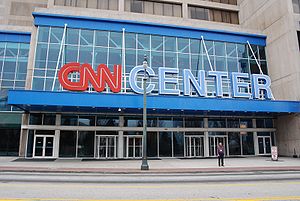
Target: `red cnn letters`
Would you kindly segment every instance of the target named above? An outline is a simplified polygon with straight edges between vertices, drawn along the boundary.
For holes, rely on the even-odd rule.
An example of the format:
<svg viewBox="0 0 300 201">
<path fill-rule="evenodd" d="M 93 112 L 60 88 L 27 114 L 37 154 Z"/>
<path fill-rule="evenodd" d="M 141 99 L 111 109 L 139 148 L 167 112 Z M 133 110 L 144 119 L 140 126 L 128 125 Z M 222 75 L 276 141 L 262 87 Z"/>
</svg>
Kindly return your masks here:
<svg viewBox="0 0 300 201">
<path fill-rule="evenodd" d="M 102 92 L 105 88 L 106 83 L 112 92 L 117 93 L 121 91 L 122 68 L 121 65 L 114 65 L 114 73 L 112 74 L 109 69 L 105 64 L 100 64 L 97 69 L 97 74 L 93 69 L 91 65 L 87 64 L 82 64 L 74 62 L 75 63 L 69 63 L 64 65 L 60 70 L 58 74 L 58 78 L 63 88 L 72 91 L 83 91 L 87 90 L 90 83 L 97 92 Z M 77 72 L 80 74 L 78 83 L 68 79 L 69 74 L 73 73 Z"/>
</svg>

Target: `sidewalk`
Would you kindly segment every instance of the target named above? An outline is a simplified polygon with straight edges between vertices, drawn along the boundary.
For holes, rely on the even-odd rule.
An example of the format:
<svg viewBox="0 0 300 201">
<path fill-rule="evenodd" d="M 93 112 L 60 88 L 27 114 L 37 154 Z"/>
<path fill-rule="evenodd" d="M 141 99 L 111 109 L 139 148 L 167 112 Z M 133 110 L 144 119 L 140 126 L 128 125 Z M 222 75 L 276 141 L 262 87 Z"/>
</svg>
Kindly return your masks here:
<svg viewBox="0 0 300 201">
<path fill-rule="evenodd" d="M 140 171 L 141 160 L 88 160 L 90 161 L 71 159 L 58 159 L 53 161 L 45 160 L 21 160 L 11 157 L 0 157 L 0 172 L 38 172 L 83 173 L 127 174 L 142 173 L 161 173 L 165 174 L 170 173 L 204 173 L 227 172 L 242 172 L 265 171 L 300 171 L 300 159 L 298 158 L 280 157 L 278 161 L 273 161 L 268 157 L 229 158 L 225 158 L 225 167 L 217 167 L 217 159 L 172 159 L 148 160 L 150 170 L 146 171 Z"/>
</svg>

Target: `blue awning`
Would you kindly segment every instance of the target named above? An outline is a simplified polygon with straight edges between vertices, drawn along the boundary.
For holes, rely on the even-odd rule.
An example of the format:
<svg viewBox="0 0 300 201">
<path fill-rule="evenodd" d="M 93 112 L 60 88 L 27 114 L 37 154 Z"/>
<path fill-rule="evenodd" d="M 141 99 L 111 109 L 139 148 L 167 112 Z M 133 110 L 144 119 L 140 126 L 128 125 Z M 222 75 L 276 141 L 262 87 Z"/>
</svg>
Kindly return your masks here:
<svg viewBox="0 0 300 201">
<path fill-rule="evenodd" d="M 37 111 L 60 112 L 68 111 L 79 112 L 115 112 L 119 110 L 130 112 L 142 112 L 143 104 L 143 95 L 127 94 L 97 93 L 75 92 L 57 92 L 43 91 L 21 90 L 10 90 L 8 94 L 8 104 L 16 106 L 26 111 Z M 300 102 L 296 101 L 287 101 L 255 100 L 242 99 L 220 98 L 185 97 L 182 96 L 169 96 L 147 95 L 147 110 L 154 111 L 161 113 L 200 113 L 211 114 L 215 113 L 222 114 L 235 114 L 248 113 L 257 114 L 255 113 L 277 115 L 281 114 L 298 113 L 300 112 Z"/>
</svg>

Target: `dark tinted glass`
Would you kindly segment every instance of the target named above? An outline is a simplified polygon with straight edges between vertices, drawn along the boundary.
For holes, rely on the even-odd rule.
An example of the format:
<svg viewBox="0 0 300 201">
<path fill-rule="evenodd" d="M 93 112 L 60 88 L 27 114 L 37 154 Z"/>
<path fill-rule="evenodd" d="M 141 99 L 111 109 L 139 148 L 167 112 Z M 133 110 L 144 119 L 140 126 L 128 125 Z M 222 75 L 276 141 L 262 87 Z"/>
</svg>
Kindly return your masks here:
<svg viewBox="0 0 300 201">
<path fill-rule="evenodd" d="M 60 136 L 59 156 L 60 157 L 75 157 L 76 155 L 76 146 L 77 132 L 75 131 L 61 131 Z"/>
<path fill-rule="evenodd" d="M 79 131 L 78 136 L 78 157 L 94 157 L 94 140 L 95 136 L 94 131 Z"/>
<path fill-rule="evenodd" d="M 56 119 L 56 115 L 54 114 L 44 114 L 43 125 L 55 125 Z"/>
<path fill-rule="evenodd" d="M 61 118 L 61 125 L 74 126 L 76 126 L 78 122 L 78 116 L 74 115 L 62 115 Z"/>
<path fill-rule="evenodd" d="M 101 116 L 97 116 L 97 118 L 96 125 L 99 126 L 119 126 L 119 118 L 118 116 L 114 117 Z"/>
<path fill-rule="evenodd" d="M 29 123 L 31 125 L 42 125 L 42 116 L 44 115 L 40 114 L 30 114 L 30 118 Z"/>
</svg>

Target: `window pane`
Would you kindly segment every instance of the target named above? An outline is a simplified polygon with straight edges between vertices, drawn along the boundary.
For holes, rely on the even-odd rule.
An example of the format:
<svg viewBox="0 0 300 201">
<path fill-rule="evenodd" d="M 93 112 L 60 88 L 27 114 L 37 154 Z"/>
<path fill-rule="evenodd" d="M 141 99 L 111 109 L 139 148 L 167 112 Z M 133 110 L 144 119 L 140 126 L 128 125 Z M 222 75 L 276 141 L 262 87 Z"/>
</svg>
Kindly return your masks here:
<svg viewBox="0 0 300 201">
<path fill-rule="evenodd" d="M 157 15 L 163 15 L 163 4 L 162 3 L 154 2 L 154 14 Z"/>
<path fill-rule="evenodd" d="M 103 46 L 107 47 L 108 45 L 108 32 L 106 31 L 96 31 L 95 34 L 95 45 L 98 46 Z"/>
<path fill-rule="evenodd" d="M 131 1 L 131 12 L 142 13 L 143 13 L 143 1 L 142 1 L 135 0 Z"/>
<path fill-rule="evenodd" d="M 98 7 L 99 9 L 103 9 L 108 10 L 109 6 L 109 0 L 99 0 L 101 1 L 98 0 Z"/>
<path fill-rule="evenodd" d="M 80 39 L 80 45 L 93 45 L 93 43 L 94 31 L 88 30 L 81 30 Z"/>
<path fill-rule="evenodd" d="M 94 131 L 79 131 L 78 134 L 78 157 L 94 157 L 94 141 L 95 135 Z"/>
<path fill-rule="evenodd" d="M 61 28 L 51 27 L 50 36 L 50 43 L 60 43 L 62 39 L 63 33 L 63 28 Z"/>
<path fill-rule="evenodd" d="M 163 6 L 163 15 L 168 16 L 173 16 L 173 8 L 172 4 L 166 4 L 166 2 Z"/>
<path fill-rule="evenodd" d="M 29 124 L 32 125 L 42 125 L 42 116 L 44 115 L 40 114 L 30 114 Z"/>
<path fill-rule="evenodd" d="M 38 40 L 40 42 L 48 42 L 49 34 L 49 27 L 45 27 L 41 26 L 39 27 Z"/>
<path fill-rule="evenodd" d="M 78 120 L 78 116 L 74 115 L 62 115 L 61 118 L 61 125 L 65 125 L 69 126 L 73 125 L 71 126 L 77 126 L 78 122 L 77 124 Z"/>
<path fill-rule="evenodd" d="M 140 49 L 149 50 L 150 48 L 150 35 L 138 34 L 138 49 Z"/>
<path fill-rule="evenodd" d="M 60 134 L 60 138 L 59 142 L 60 146 L 59 151 L 59 157 L 75 157 L 76 155 L 76 146 L 77 132 L 75 131 L 61 131 Z"/>
<path fill-rule="evenodd" d="M 118 0 L 110 0 L 108 1 L 109 3 L 109 10 L 118 10 Z"/>
<path fill-rule="evenodd" d="M 80 115 L 78 120 L 79 126 L 95 126 L 95 116 L 84 116 Z"/>
<path fill-rule="evenodd" d="M 164 41 L 165 47 L 165 51 L 171 51 L 176 52 L 176 38 L 174 37 L 165 37 L 165 43 Z"/>
<path fill-rule="evenodd" d="M 174 4 L 173 7 L 173 16 L 178 17 L 182 17 L 182 10 L 181 5 Z"/>
<path fill-rule="evenodd" d="M 78 44 L 79 40 L 79 29 L 74 29 L 68 28 L 67 30 L 66 39 L 66 43 L 69 44 Z"/>
<path fill-rule="evenodd" d="M 121 48 L 122 46 L 122 33 L 118 32 L 111 32 L 110 35 L 110 41 L 109 46 L 112 47 L 117 47 Z"/>
<path fill-rule="evenodd" d="M 144 3 L 145 9 L 144 7 L 144 12 L 147 14 L 154 14 L 154 3 L 152 2 L 145 1 Z"/>
</svg>

